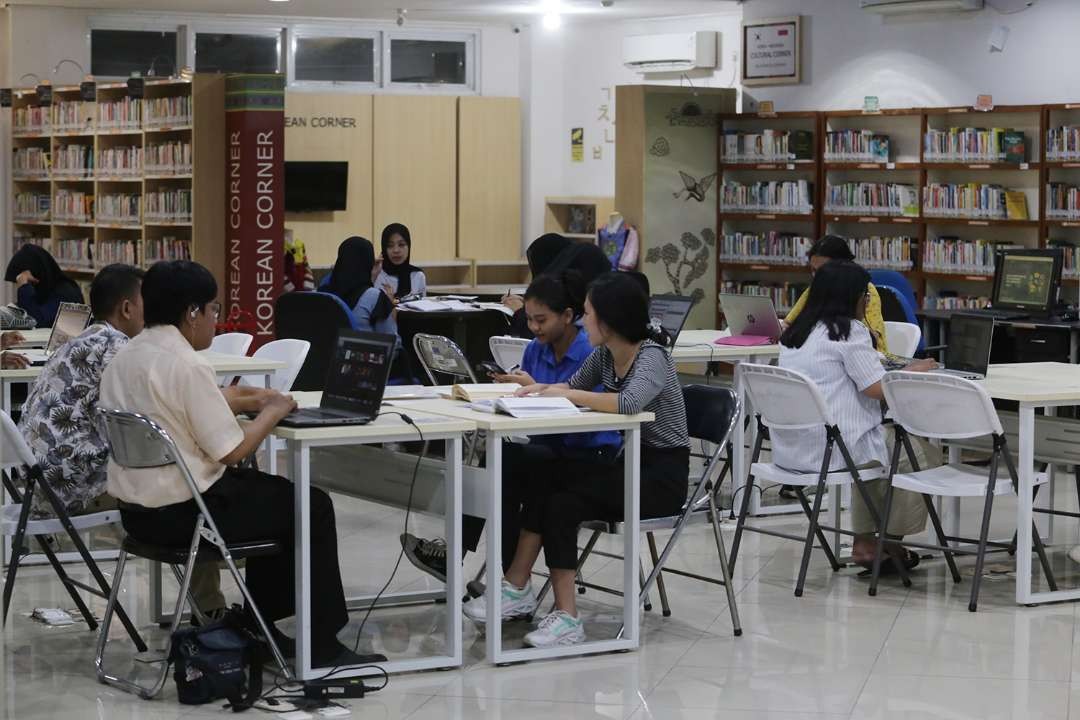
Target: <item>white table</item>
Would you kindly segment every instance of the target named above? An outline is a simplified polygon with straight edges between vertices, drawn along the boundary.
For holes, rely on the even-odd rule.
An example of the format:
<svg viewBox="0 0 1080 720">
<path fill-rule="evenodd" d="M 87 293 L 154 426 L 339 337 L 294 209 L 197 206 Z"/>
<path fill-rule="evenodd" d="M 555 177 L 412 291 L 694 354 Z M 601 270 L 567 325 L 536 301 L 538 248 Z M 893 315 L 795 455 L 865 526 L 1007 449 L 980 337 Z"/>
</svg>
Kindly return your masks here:
<svg viewBox="0 0 1080 720">
<path fill-rule="evenodd" d="M 37 328 L 32 330 L 4 331 L 5 333 L 10 332 L 18 332 L 24 337 L 24 342 L 12 348 L 12 350 L 16 350 L 20 348 L 37 348 L 44 347 L 47 343 L 51 334 L 51 328 Z"/>
<path fill-rule="evenodd" d="M 486 596 L 488 616 L 486 626 L 487 661 L 497 664 L 634 649 L 639 646 L 639 594 L 638 571 L 640 506 L 639 497 L 639 476 L 641 423 L 654 420 L 652 412 L 629 415 L 593 412 L 567 417 L 521 419 L 471 410 L 465 402 L 440 399 L 436 400 L 392 401 L 392 405 L 425 412 L 440 413 L 467 421 L 486 433 L 486 468 L 465 468 L 479 479 L 478 483 L 466 482 L 463 503 L 464 513 L 486 518 L 487 559 Z M 508 649 L 502 647 L 501 615 L 502 547 L 502 443 L 511 435 L 538 435 L 602 431 L 625 430 L 624 458 L 623 609 L 623 633 L 614 639 L 591 641 L 567 647 Z M 447 557 L 454 558 L 461 556 L 450 549 Z"/>
<path fill-rule="evenodd" d="M 374 422 L 366 425 L 313 428 L 276 427 L 271 436 L 285 440 L 295 490 L 296 596 L 296 677 L 301 680 L 321 677 L 328 669 L 313 669 L 311 664 L 310 527 L 310 454 L 312 449 L 320 447 L 414 441 L 420 439 L 417 429 L 393 414 L 394 409 L 385 409 Z M 462 565 L 452 559 L 461 558 L 462 434 L 476 429 L 471 422 L 441 414 L 437 415 L 410 409 L 407 413 L 420 429 L 424 440 L 446 440 L 445 487 L 445 534 L 448 558 L 445 596 L 446 642 L 443 654 L 414 659 L 388 661 L 378 666 L 389 673 L 415 671 L 462 666 Z M 428 599 L 429 593 L 385 593 L 379 602 Z M 382 674 L 373 667 L 340 669 L 334 677 L 356 677 Z M 293 394 L 300 406 L 317 406 L 322 393 L 305 392 Z M 349 598 L 350 609 L 367 608 L 374 598 Z"/>
</svg>

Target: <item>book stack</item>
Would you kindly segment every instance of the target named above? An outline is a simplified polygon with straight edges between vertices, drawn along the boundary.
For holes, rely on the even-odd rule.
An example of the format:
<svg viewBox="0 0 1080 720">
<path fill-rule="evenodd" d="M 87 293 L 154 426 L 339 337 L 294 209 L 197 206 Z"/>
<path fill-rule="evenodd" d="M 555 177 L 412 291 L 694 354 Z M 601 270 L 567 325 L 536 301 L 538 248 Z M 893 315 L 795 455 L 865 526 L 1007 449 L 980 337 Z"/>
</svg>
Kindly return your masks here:
<svg viewBox="0 0 1080 720">
<path fill-rule="evenodd" d="M 144 251 L 145 261 L 147 265 L 160 261 L 185 260 L 191 260 L 189 240 L 182 240 L 172 236 L 163 236 L 159 238 L 149 238 L 144 241 Z"/>
<path fill-rule="evenodd" d="M 54 242 L 55 252 L 55 257 L 59 265 L 64 268 L 91 269 L 93 264 L 90 238 L 64 238 L 58 239 Z"/>
<path fill-rule="evenodd" d="M 993 243 L 984 239 L 962 240 L 955 236 L 941 236 L 935 239 L 927 241 L 923 253 L 922 267 L 924 271 L 941 273 L 979 275 L 992 275 L 994 271 L 994 259 L 996 249 L 1015 246 L 1005 243 Z"/>
<path fill-rule="evenodd" d="M 128 177 L 141 175 L 143 164 L 143 149 L 139 146 L 114 147 L 103 149 L 98 154 L 97 172 L 99 176 Z"/>
<path fill-rule="evenodd" d="M 28 106 L 13 109 L 13 135 L 38 134 L 50 131 L 50 115 L 48 107 Z"/>
<path fill-rule="evenodd" d="M 99 102 L 98 107 L 98 129 L 106 131 L 113 130 L 138 130 L 142 128 L 141 117 L 142 102 L 126 96 L 118 100 L 110 102 Z"/>
<path fill-rule="evenodd" d="M 774 231 L 764 233 L 737 233 L 723 235 L 719 257 L 721 261 L 746 263 L 756 262 L 774 265 L 804 266 L 807 261 L 807 253 L 814 240 L 812 238 Z"/>
<path fill-rule="evenodd" d="M 59 222 L 90 223 L 94 221 L 94 194 L 62 188 L 57 190 L 53 204 L 54 221 Z"/>
<path fill-rule="evenodd" d="M 812 132 L 804 130 L 782 130 L 764 129 L 756 132 L 729 130 L 724 132 L 723 163 L 783 162 L 812 159 L 813 151 Z"/>
<path fill-rule="evenodd" d="M 811 214 L 813 207 L 811 200 L 812 194 L 812 185 L 803 179 L 793 181 L 764 181 L 753 183 L 743 183 L 732 181 L 725 182 L 721 189 L 721 207 L 724 211 L 747 212 L 761 212 L 795 214 Z"/>
<path fill-rule="evenodd" d="M 191 189 L 176 189 L 174 190 L 163 190 L 146 193 L 144 213 L 146 222 L 164 222 L 168 223 L 191 222 Z"/>
<path fill-rule="evenodd" d="M 981 309 L 987 307 L 990 303 L 990 298 L 985 296 L 960 295 L 955 293 L 943 292 L 938 296 L 925 295 L 923 303 L 924 309 L 933 310 L 948 310 Z"/>
<path fill-rule="evenodd" d="M 784 313 L 788 312 L 808 286 L 806 283 L 787 283 L 769 284 L 752 281 L 725 281 L 720 284 L 719 292 L 750 295 L 771 298 L 778 312 Z"/>
<path fill-rule="evenodd" d="M 31 244 L 48 249 L 49 239 L 43 236 L 38 236 L 29 234 L 16 230 L 13 235 L 13 251 L 16 251 L 24 245 Z"/>
<path fill-rule="evenodd" d="M 838 161 L 887 163 L 890 158 L 890 141 L 888 135 L 876 134 L 870 130 L 840 130 L 827 132 L 826 137 L 825 161 Z"/>
<path fill-rule="evenodd" d="M 1080 160 L 1080 126 L 1074 125 L 1047 129 L 1046 155 L 1047 161 L 1067 161 Z"/>
<path fill-rule="evenodd" d="M 50 154 L 46 149 L 35 147 L 27 147 L 23 148 L 16 148 L 13 153 L 12 171 L 15 178 L 48 178 L 49 170 L 51 163 Z"/>
<path fill-rule="evenodd" d="M 132 265 L 137 264 L 135 242 L 124 240 L 112 240 L 104 241 L 99 239 L 93 244 L 94 266 L 100 268 L 113 263 L 122 263 Z"/>
<path fill-rule="evenodd" d="M 924 190 L 924 202 L 923 209 L 924 215 L 932 217 L 953 217 L 1003 219 L 1007 217 L 1005 189 L 1001 186 L 971 182 L 962 184 L 931 183 Z"/>
<path fill-rule="evenodd" d="M 1063 270 L 1062 274 L 1064 278 L 1077 279 L 1080 275 L 1078 272 L 1078 257 L 1080 257 L 1080 248 L 1068 241 L 1052 239 L 1048 241 L 1048 247 L 1057 247 L 1062 249 L 1063 261 Z"/>
<path fill-rule="evenodd" d="M 146 173 L 152 175 L 173 175 L 190 174 L 192 170 L 191 142 L 175 140 L 162 143 L 150 144 L 146 147 L 145 163 Z"/>
<path fill-rule="evenodd" d="M 162 98 L 147 99 L 143 101 L 144 107 L 145 127 L 150 128 L 158 128 L 191 125 L 191 96 L 184 95 Z"/>
<path fill-rule="evenodd" d="M 99 195 L 97 205 L 97 222 L 138 226 L 140 222 L 140 195 L 131 193 L 111 193 Z"/>
<path fill-rule="evenodd" d="M 53 173 L 55 177 L 80 178 L 86 178 L 92 176 L 94 165 L 93 144 L 71 144 L 67 145 L 56 146 L 53 156 Z"/>
<path fill-rule="evenodd" d="M 848 243 L 856 257 L 856 262 L 864 267 L 888 269 L 903 271 L 911 270 L 914 266 L 912 248 L 916 238 L 905 236 L 891 237 L 871 236 L 870 237 L 848 238 Z"/>
<path fill-rule="evenodd" d="M 1080 219 L 1080 188 L 1063 183 L 1057 183 L 1051 182 L 1046 185 L 1046 213 L 1048 219 L 1072 220 Z"/>
<path fill-rule="evenodd" d="M 83 101 L 61 101 L 53 105 L 53 132 L 78 132 L 92 130 L 92 116 L 84 117 Z"/>
<path fill-rule="evenodd" d="M 1021 163 L 1025 161 L 1026 151 L 1024 132 L 1006 128 L 965 128 L 953 127 L 946 130 L 929 129 L 924 136 L 924 160 L 934 162 L 998 162 Z"/>
<path fill-rule="evenodd" d="M 50 219 L 51 196 L 47 193 L 27 192 L 17 192 L 14 196 L 13 208 L 15 221 L 43 222 Z"/>
<path fill-rule="evenodd" d="M 891 183 L 856 182 L 848 182 L 834 185 L 827 185 L 826 203 L 825 212 L 830 213 L 856 215 L 901 216 L 918 216 L 917 191 L 915 185 Z"/>
</svg>

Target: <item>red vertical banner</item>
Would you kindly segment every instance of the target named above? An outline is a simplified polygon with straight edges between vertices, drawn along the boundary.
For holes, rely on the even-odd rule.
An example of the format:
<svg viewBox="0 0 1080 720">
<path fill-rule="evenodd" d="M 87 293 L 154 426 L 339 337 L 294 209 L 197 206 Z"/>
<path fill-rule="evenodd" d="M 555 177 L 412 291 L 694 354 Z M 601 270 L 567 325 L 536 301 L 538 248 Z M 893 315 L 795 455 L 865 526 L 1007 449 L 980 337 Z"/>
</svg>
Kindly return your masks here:
<svg viewBox="0 0 1080 720">
<path fill-rule="evenodd" d="M 254 335 L 252 350 L 274 339 L 274 303 L 282 291 L 284 264 L 284 78 L 280 75 L 229 75 L 226 79 L 226 150 L 227 203 L 226 222 L 227 253 L 225 315 L 221 320 L 249 326 Z"/>
</svg>

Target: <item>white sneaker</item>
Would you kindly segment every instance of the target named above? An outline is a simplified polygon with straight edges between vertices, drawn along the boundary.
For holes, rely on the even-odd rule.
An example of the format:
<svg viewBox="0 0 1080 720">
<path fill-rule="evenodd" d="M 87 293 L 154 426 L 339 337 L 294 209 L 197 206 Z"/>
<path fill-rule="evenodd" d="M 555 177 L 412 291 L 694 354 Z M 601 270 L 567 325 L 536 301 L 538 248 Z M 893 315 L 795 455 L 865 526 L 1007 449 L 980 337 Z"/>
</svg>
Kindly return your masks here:
<svg viewBox="0 0 1080 720">
<path fill-rule="evenodd" d="M 1076 546 L 1069 550 L 1068 554 L 1069 558 L 1075 562 L 1080 563 L 1080 546 Z"/>
<path fill-rule="evenodd" d="M 537 598 L 531 583 L 524 588 L 517 588 L 504 579 L 501 584 L 501 616 L 504 621 L 518 619 L 534 615 L 537 606 Z M 463 606 L 463 613 L 473 621 L 482 624 L 487 621 L 486 595 L 469 600 Z"/>
<path fill-rule="evenodd" d="M 544 617 L 540 622 L 536 630 L 525 635 L 524 640 L 526 645 L 537 648 L 541 648 L 574 645 L 585 642 L 586 638 L 582 621 L 561 610 L 556 610 Z"/>
</svg>

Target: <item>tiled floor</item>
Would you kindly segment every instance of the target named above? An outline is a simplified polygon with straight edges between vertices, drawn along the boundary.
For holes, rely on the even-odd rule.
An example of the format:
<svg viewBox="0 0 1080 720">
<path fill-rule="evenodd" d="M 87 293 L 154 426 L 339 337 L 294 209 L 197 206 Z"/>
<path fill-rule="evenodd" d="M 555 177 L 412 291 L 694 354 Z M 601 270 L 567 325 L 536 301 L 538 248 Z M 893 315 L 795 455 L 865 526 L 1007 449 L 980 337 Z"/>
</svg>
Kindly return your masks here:
<svg viewBox="0 0 1080 720">
<path fill-rule="evenodd" d="M 513 719 L 753 720 L 947 718 L 1080 719 L 1080 605 L 1063 604 L 1033 608 L 1016 607 L 1010 580 L 986 580 L 977 615 L 966 610 L 972 561 L 964 561 L 965 582 L 954 587 L 940 560 L 928 561 L 916 571 L 911 590 L 887 581 L 876 598 L 866 596 L 867 581 L 848 568 L 834 575 L 819 554 L 814 558 L 804 598 L 791 595 L 800 550 L 795 543 L 750 534 L 739 559 L 736 579 L 744 636 L 733 638 L 723 590 L 676 577 L 668 582 L 675 616 L 664 619 L 657 608 L 645 616 L 640 651 L 495 668 L 483 662 L 483 638 L 467 624 L 465 669 L 392 677 L 387 689 L 351 703 L 353 718 L 432 720 L 467 718 Z M 97 684 L 93 677 L 93 634 L 80 626 L 48 630 L 23 616 L 36 606 L 70 606 L 48 568 L 30 568 L 19 578 L 4 639 L 0 716 L 21 720 L 227 718 L 219 704 L 197 707 L 179 706 L 171 679 L 162 698 L 148 703 Z M 338 497 L 341 556 L 350 593 L 370 592 L 384 584 L 396 559 L 396 538 L 402 527 L 402 511 Z M 400 658 L 439 644 L 441 607 L 376 611 L 364 629 L 360 645 Z M 677 564 L 704 572 L 719 571 L 706 528 L 690 530 L 675 554 Z M 582 601 L 590 632 L 597 637 L 616 632 L 618 609 L 612 598 L 590 591 Z M 1075 522 L 1057 522 L 1053 561 L 1063 587 L 1080 585 L 1080 570 L 1064 554 L 1078 536 Z M 147 625 L 146 568 L 139 562 L 125 580 L 126 596 L 141 625 Z M 598 559 L 586 567 L 589 579 L 615 584 L 621 575 L 618 562 Z M 405 562 L 392 587 L 416 589 L 436 585 Z M 1012 505 L 1003 501 L 995 514 L 994 535 L 1011 535 Z M 433 534 L 438 520 L 415 516 L 410 527 L 421 534 Z M 124 636 L 113 628 L 117 654 L 126 654 Z M 965 509 L 965 527 L 975 524 L 976 503 Z M 1058 503 L 1075 508 L 1075 495 L 1062 493 Z M 162 647 L 165 633 L 152 630 L 154 645 Z M 508 643 L 525 631 L 519 627 L 507 630 Z M 342 636 L 354 639 L 359 617 Z M 480 561 L 471 555 L 466 566 L 474 573 Z M 797 519 L 770 521 L 802 528 Z M 992 564 L 1012 564 L 999 555 Z"/>
</svg>

